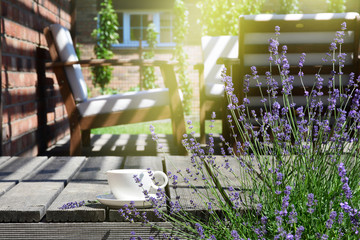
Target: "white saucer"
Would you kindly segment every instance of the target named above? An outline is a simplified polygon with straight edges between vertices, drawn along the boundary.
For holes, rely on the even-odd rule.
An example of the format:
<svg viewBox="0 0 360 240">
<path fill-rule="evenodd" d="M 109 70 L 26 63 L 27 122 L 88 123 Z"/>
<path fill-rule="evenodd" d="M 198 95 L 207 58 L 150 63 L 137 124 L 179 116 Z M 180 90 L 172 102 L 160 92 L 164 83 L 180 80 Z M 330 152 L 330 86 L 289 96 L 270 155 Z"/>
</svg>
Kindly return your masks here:
<svg viewBox="0 0 360 240">
<path fill-rule="evenodd" d="M 131 200 L 124 200 L 116 199 L 113 194 L 104 194 L 106 195 L 101 195 L 97 196 L 97 200 L 101 203 L 110 207 L 111 208 L 117 208 L 122 207 L 125 205 L 129 205 L 130 207 L 130 202 L 134 202 L 134 207 L 139 208 L 148 208 L 152 207 L 151 201 L 145 200 L 147 199 Z M 149 194 L 150 197 L 154 197 L 155 199 L 156 195 L 154 194 Z"/>
</svg>

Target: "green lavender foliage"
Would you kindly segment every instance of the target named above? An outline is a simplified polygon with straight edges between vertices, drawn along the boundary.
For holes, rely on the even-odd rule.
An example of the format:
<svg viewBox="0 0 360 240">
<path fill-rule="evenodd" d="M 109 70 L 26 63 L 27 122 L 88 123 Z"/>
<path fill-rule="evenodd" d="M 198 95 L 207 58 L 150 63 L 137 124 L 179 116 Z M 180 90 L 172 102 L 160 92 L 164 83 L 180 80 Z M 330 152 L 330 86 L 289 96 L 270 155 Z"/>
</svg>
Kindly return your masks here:
<svg viewBox="0 0 360 240">
<path fill-rule="evenodd" d="M 260 13 L 264 0 L 244 0 L 240 1 L 226 0 L 202 0 L 198 2 L 197 6 L 200 10 L 201 14 L 199 21 L 202 27 L 202 34 L 211 36 L 226 35 L 238 35 L 238 19 L 241 14 L 256 14 Z"/>
<path fill-rule="evenodd" d="M 323 79 L 320 74 L 328 74 L 320 71 L 314 76 L 315 80 L 311 93 L 304 88 L 305 106 L 297 105 L 292 94 L 293 87 L 297 82 L 304 86 L 302 69 L 306 60 L 306 53 L 301 54 L 298 64 L 300 70 L 296 76 L 291 75 L 285 47 L 280 48 L 279 27 L 275 28 L 275 36 L 269 40 L 270 65 L 275 64 L 279 70 L 281 86 L 274 78 L 278 74 L 273 74 L 270 69 L 266 74 L 266 89 L 262 95 L 263 107 L 259 114 L 252 112 L 248 95 L 250 81 L 257 82 L 260 90 L 260 77 L 255 66 L 251 68 L 252 75 L 245 75 L 243 92 L 246 96 L 241 103 L 233 91 L 233 80 L 223 72 L 223 77 L 226 87 L 225 93 L 229 104 L 228 109 L 231 113 L 227 120 L 233 125 L 231 129 L 236 146 L 222 138 L 222 157 L 215 156 L 215 144 L 213 135 L 209 134 L 208 146 L 204 148 L 196 141 L 195 132 L 184 136 L 183 144 L 191 157 L 186 169 L 167 171 L 173 198 L 168 198 L 164 189 L 157 191 L 156 198 L 145 194 L 151 201 L 156 216 L 172 225 L 172 228 L 162 228 L 152 223 L 131 204 L 119 210 L 119 214 L 129 221 L 137 218 L 143 223 L 155 228 L 175 238 L 163 237 L 167 239 L 333 239 L 359 239 L 360 217 L 360 158 L 359 154 L 360 144 L 360 77 L 351 72 L 348 83 L 342 82 L 345 54 L 341 51 L 347 25 L 343 23 L 322 61 L 332 61 L 333 68 L 330 79 Z M 150 126 L 152 137 L 160 145 L 154 127 Z M 284 104 L 282 107 L 276 97 L 279 89 Z M 189 193 L 184 199 L 184 183 Z M 203 209 L 201 213 L 193 214 L 193 209 Z M 189 130 L 193 129 L 192 122 L 188 120 Z M 326 96 L 328 105 L 320 99 Z M 213 128 L 214 114 L 210 128 Z M 328 86 L 327 90 L 322 87 Z"/>
<path fill-rule="evenodd" d="M 97 17 L 94 19 L 98 21 L 98 28 L 94 29 L 92 36 L 98 41 L 94 47 L 95 56 L 99 59 L 110 59 L 113 57 L 113 53 L 111 49 L 112 44 L 118 43 L 119 36 L 117 30 L 118 32 L 118 22 L 117 15 L 114 10 L 112 4 L 112 0 L 104 0 L 101 4 L 101 9 Z M 99 67 L 92 67 L 92 78 L 94 86 L 100 86 L 102 92 L 104 92 L 106 86 L 110 81 L 112 77 L 112 72 L 113 68 L 108 66 L 103 66 Z"/>
<path fill-rule="evenodd" d="M 345 7 L 346 1 L 347 0 L 327 0 L 328 7 L 328 11 L 331 12 L 335 12 L 333 13 L 340 12 L 345 12 L 346 10 L 346 5 Z"/>
<path fill-rule="evenodd" d="M 147 26 L 147 31 L 146 40 L 148 44 L 148 51 L 144 52 L 143 56 L 143 59 L 152 59 L 155 55 L 155 48 L 157 43 L 158 43 L 157 39 L 158 33 L 156 32 L 155 25 L 154 23 L 150 23 L 148 27 Z M 142 70 L 143 80 L 143 85 L 144 89 L 152 89 L 157 87 L 156 82 L 157 79 L 155 73 L 155 69 L 156 68 L 147 66 L 148 67 L 142 67 L 141 72 Z"/>
<path fill-rule="evenodd" d="M 191 105 L 193 92 L 192 90 L 191 83 L 187 75 L 187 66 L 188 68 L 187 60 L 188 56 L 184 50 L 184 46 L 185 38 L 188 34 L 189 28 L 188 16 L 188 12 L 182 0 L 175 0 L 174 11 L 175 18 L 174 19 L 174 41 L 176 45 L 174 53 L 174 59 L 178 62 L 176 71 L 179 84 L 181 90 L 183 95 L 183 102 L 184 110 L 185 114 L 190 114 L 191 110 Z"/>
</svg>

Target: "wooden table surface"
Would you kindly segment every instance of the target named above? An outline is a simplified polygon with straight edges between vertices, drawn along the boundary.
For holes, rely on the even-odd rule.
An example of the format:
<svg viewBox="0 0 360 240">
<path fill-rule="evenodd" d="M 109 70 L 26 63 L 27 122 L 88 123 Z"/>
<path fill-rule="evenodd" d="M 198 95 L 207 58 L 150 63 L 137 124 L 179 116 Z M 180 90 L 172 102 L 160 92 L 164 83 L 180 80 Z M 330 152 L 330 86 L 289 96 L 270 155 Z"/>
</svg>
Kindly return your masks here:
<svg viewBox="0 0 360 240">
<path fill-rule="evenodd" d="M 116 209 L 112 209 L 98 202 L 75 209 L 58 209 L 65 203 L 85 200 L 96 201 L 96 196 L 111 193 L 106 178 L 106 171 L 112 169 L 150 168 L 154 170 L 170 171 L 174 172 L 178 169 L 185 169 L 191 165 L 189 157 L 177 156 L 169 156 L 171 163 L 161 157 L 141 157 L 134 157 L 18 157 L 0 157 L 0 239 L 129 239 L 132 231 L 136 229 L 137 236 L 142 236 L 145 240 L 151 235 L 162 239 L 160 235 L 156 235 L 153 229 L 129 223 L 122 218 Z M 186 188 L 186 184 L 180 183 L 181 188 L 176 191 L 186 199 L 191 190 Z M 153 208 L 141 209 L 147 212 L 153 222 L 159 221 L 152 212 Z M 175 192 L 169 187 L 170 198 L 175 197 Z M 167 223 L 158 223 L 168 227 Z M 191 211 L 197 210 L 189 207 Z"/>
</svg>

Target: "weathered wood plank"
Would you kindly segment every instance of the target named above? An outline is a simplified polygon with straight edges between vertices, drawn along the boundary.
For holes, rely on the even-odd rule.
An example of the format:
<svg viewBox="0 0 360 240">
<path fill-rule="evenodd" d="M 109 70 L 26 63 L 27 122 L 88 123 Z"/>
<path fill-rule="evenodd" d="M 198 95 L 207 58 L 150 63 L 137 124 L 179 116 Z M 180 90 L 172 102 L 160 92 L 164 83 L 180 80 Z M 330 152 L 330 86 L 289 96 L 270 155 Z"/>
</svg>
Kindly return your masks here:
<svg viewBox="0 0 360 240">
<path fill-rule="evenodd" d="M 0 182 L 0 196 L 2 196 L 2 195 L 13 187 L 14 187 L 16 183 L 14 182 Z"/>
<path fill-rule="evenodd" d="M 0 197 L 0 222 L 38 222 L 42 219 L 45 214 L 47 208 L 55 198 L 59 194 L 63 188 L 63 183 L 57 182 L 48 182 L 45 184 L 41 182 L 21 182 L 18 184 L 9 191 Z"/>
<path fill-rule="evenodd" d="M 10 159 L 10 156 L 0 156 L 0 166 L 8 160 Z"/>
<path fill-rule="evenodd" d="M 107 179 L 106 175 L 106 171 L 112 169 L 120 169 L 124 165 L 125 159 L 124 157 L 106 156 L 102 157 L 91 157 L 87 159 L 85 163 L 74 177 L 72 180 L 77 181 L 92 181 L 99 180 L 106 181 Z"/>
<path fill-rule="evenodd" d="M 46 220 L 50 222 L 89 222 L 106 221 L 106 207 L 99 203 L 95 203 L 88 206 L 83 206 L 78 208 L 70 209 L 58 209 L 68 202 L 92 201 L 96 201 L 96 196 L 109 193 L 111 192 L 107 183 L 98 181 L 99 182 L 70 182 L 52 204 L 47 210 L 46 215 Z"/>
<path fill-rule="evenodd" d="M 176 184 L 176 185 L 181 187 L 196 186 L 202 187 L 210 184 L 206 184 L 206 181 L 210 179 L 205 167 L 203 165 L 203 170 L 201 173 L 191 161 L 190 157 L 175 156 L 171 156 L 166 159 L 166 170 L 177 176 L 177 180 L 175 183 L 173 177 L 169 182 L 171 186 Z M 245 175 L 246 169 L 240 165 L 239 161 L 233 158 L 228 158 L 226 159 L 221 156 L 216 156 L 215 162 L 218 167 L 216 171 L 214 169 L 213 172 L 217 177 L 222 186 L 229 187 L 229 186 L 236 187 L 244 186 L 243 182 L 247 182 L 247 187 L 250 180 L 244 178 L 248 178 L 248 174 Z"/>
<path fill-rule="evenodd" d="M 171 173 L 171 178 L 169 181 L 170 186 L 174 185 L 175 184 L 178 186 L 186 187 L 190 184 L 194 186 L 204 186 L 204 183 L 201 177 L 202 176 L 195 174 L 198 172 L 191 161 L 189 155 L 188 157 L 184 156 L 169 156 L 166 160 L 166 171 Z M 177 178 L 175 182 L 174 181 L 173 176 L 176 174 Z M 189 181 L 188 183 L 186 179 L 190 180 Z"/>
<path fill-rule="evenodd" d="M 60 181 L 66 183 L 71 179 L 80 168 L 85 160 L 85 157 L 51 157 L 47 162 L 40 167 L 29 176 L 23 180 L 30 181 L 44 181 L 42 182 L 51 181 Z"/>
<path fill-rule="evenodd" d="M 149 168 L 152 170 L 156 170 L 163 171 L 163 165 L 164 163 L 162 158 L 161 157 L 153 156 L 129 156 L 127 157 L 126 157 L 124 166 L 122 167 L 125 169 L 145 169 Z"/>
<path fill-rule="evenodd" d="M 154 171 L 163 171 L 163 162 L 162 158 L 158 157 L 146 156 L 147 157 L 131 156 L 130 157 L 126 157 L 126 160 L 124 165 L 124 169 L 145 169 L 149 168 Z M 149 221 L 155 221 L 153 222 L 160 221 L 160 220 L 156 215 L 153 208 L 147 208 L 143 209 L 137 209 L 140 214 L 145 213 Z M 127 220 L 118 213 L 118 209 L 109 209 L 109 221 L 118 221 L 120 222 L 125 221 Z M 151 190 L 150 193 L 154 193 L 157 191 Z M 141 220 L 135 218 L 134 221 L 139 221 Z"/>
<path fill-rule="evenodd" d="M 20 181 L 31 174 L 33 172 L 40 166 L 49 159 L 46 157 L 13 157 L 0 166 L 0 181 Z"/>
<path fill-rule="evenodd" d="M 133 236 L 137 238 L 147 239 L 151 236 L 158 240 L 161 239 L 165 239 L 162 233 L 155 229 L 148 226 L 142 226 L 139 224 L 125 223 L 104 222 L 102 223 L 52 223 L 30 224 L 13 224 L 15 223 L 0 224 L 0 240 L 6 240 L 10 239 L 14 240 L 19 239 L 35 240 L 44 239 L 66 240 L 71 239 L 84 239 L 88 240 L 92 239 L 101 240 L 99 239 L 114 240 L 130 239 Z M 159 227 L 168 229 L 171 231 L 172 226 L 168 223 L 156 223 Z M 134 231 L 136 235 L 130 233 Z"/>
<path fill-rule="evenodd" d="M 178 201 L 182 207 L 182 210 L 191 215 L 203 219 L 207 218 L 209 215 L 209 209 L 217 213 L 217 214 L 221 214 L 220 208 L 217 204 L 224 202 L 223 199 L 218 192 L 218 190 L 216 195 L 211 189 L 205 189 L 197 188 L 197 192 L 193 189 L 185 187 L 180 187 L 175 189 L 170 187 L 171 202 L 175 205 Z M 170 212 L 172 211 L 170 208 Z"/>
</svg>

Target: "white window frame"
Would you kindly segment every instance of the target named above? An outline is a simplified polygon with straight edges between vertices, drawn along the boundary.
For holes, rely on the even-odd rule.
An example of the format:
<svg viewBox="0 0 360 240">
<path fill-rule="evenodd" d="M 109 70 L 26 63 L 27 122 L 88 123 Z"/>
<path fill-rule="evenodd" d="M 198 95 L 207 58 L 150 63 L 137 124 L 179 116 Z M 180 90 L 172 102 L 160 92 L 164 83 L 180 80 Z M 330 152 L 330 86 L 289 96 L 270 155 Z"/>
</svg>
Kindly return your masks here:
<svg viewBox="0 0 360 240">
<path fill-rule="evenodd" d="M 131 15 L 153 15 L 153 22 L 155 26 L 155 30 L 159 33 L 157 37 L 158 44 L 155 46 L 160 47 L 174 47 L 175 43 L 174 42 L 170 42 L 162 43 L 160 42 L 160 18 L 161 12 L 159 11 L 126 11 L 128 12 L 123 12 L 123 43 L 113 44 L 112 46 L 115 48 L 135 47 L 139 47 L 139 41 L 133 41 L 131 40 L 130 31 L 130 19 Z M 146 41 L 147 40 L 142 40 L 142 45 L 143 47 L 147 47 L 148 45 Z"/>
</svg>

